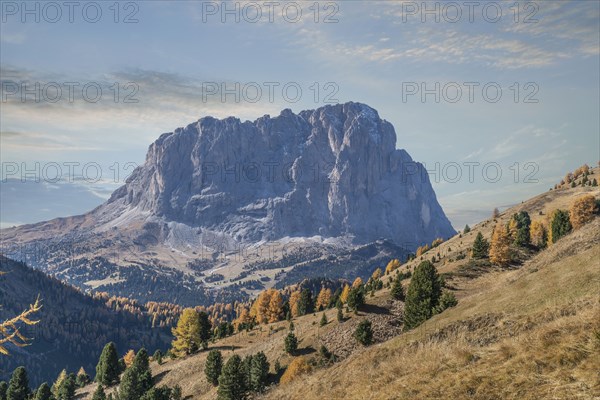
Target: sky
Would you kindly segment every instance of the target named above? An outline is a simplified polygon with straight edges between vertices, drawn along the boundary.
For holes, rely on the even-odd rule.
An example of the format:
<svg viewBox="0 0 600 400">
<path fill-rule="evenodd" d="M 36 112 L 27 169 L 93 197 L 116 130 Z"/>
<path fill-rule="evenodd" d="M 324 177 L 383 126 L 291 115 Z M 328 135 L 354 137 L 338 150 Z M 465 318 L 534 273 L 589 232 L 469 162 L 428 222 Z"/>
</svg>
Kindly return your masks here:
<svg viewBox="0 0 600 400">
<path fill-rule="evenodd" d="M 438 199 L 456 229 L 486 218 L 494 207 L 507 207 L 549 189 L 569 171 L 585 163 L 595 166 L 600 158 L 600 1 L 481 2 L 417 2 L 405 1 L 209 2 L 187 1 L 72 2 L 1 2 L 0 45 L 1 110 L 0 115 L 0 227 L 4 227 L 82 213 L 105 201 L 137 165 L 143 163 L 148 146 L 160 135 L 209 115 L 253 120 L 266 114 L 274 116 L 287 107 L 296 112 L 338 102 L 356 101 L 370 105 L 395 126 L 398 146 L 427 167 Z"/>
</svg>

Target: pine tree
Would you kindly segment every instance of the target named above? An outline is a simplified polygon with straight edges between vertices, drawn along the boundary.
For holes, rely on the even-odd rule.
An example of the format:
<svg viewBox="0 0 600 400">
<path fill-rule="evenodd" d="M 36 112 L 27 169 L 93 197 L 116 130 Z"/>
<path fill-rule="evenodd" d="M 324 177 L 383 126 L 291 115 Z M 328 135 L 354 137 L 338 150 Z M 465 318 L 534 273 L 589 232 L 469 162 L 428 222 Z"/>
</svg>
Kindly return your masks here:
<svg viewBox="0 0 600 400">
<path fill-rule="evenodd" d="M 441 281 L 436 269 L 429 261 L 422 261 L 415 269 L 413 274 L 407 292 L 404 313 L 404 328 L 408 330 L 416 327 L 431 317 L 434 309 L 438 304 L 442 289 Z"/>
<path fill-rule="evenodd" d="M 471 229 L 469 225 L 467 224 L 463 230 L 463 234 L 464 232 L 465 234 L 471 231 Z"/>
<path fill-rule="evenodd" d="M 208 341 L 210 340 L 212 328 L 212 325 L 206 312 L 202 311 L 198 313 L 199 334 L 199 338 L 200 342 L 199 342 L 198 346 L 204 349 L 206 349 L 208 345 Z"/>
<path fill-rule="evenodd" d="M 439 303 L 436 307 L 434 311 L 435 314 L 440 313 L 447 309 L 448 308 L 456 306 L 458 302 L 456 298 L 452 292 L 445 290 L 440 298 Z"/>
<path fill-rule="evenodd" d="M 244 357 L 240 365 L 240 373 L 242 377 L 242 386 L 244 392 L 249 391 L 251 388 L 250 376 L 252 360 L 254 355 L 248 355 Z"/>
<path fill-rule="evenodd" d="M 99 383 L 108 386 L 118 382 L 120 372 L 119 361 L 116 346 L 113 342 L 109 342 L 104 348 L 102 352 L 98 363 L 96 367 L 96 375 L 95 380 Z"/>
<path fill-rule="evenodd" d="M 1 381 L 0 384 L 0 400 L 6 400 L 6 395 L 8 388 L 8 383 L 4 381 Z"/>
<path fill-rule="evenodd" d="M 551 225 L 550 230 L 552 243 L 556 243 L 559 239 L 568 234 L 572 230 L 572 226 L 570 220 L 569 215 L 566 211 L 562 210 L 555 210 L 551 216 Z"/>
<path fill-rule="evenodd" d="M 402 283 L 401 276 L 402 275 L 397 275 L 394 280 L 391 289 L 390 293 L 392 297 L 396 300 L 403 301 L 405 300 L 405 295 Z"/>
<path fill-rule="evenodd" d="M 298 304 L 298 312 L 300 316 L 308 314 L 313 312 L 314 306 L 312 296 L 312 292 L 307 288 L 302 290 Z"/>
<path fill-rule="evenodd" d="M 362 344 L 366 346 L 370 345 L 373 340 L 373 336 L 372 325 L 369 320 L 365 319 L 366 320 L 361 321 L 354 332 L 354 336 L 357 341 Z"/>
<path fill-rule="evenodd" d="M 192 354 L 199 350 L 202 341 L 200 329 L 200 318 L 198 313 L 192 308 L 187 308 L 183 310 L 176 327 L 171 330 L 175 338 L 172 343 L 172 353 L 178 357 Z"/>
<path fill-rule="evenodd" d="M 262 351 L 253 356 L 250 368 L 250 389 L 256 392 L 262 392 L 266 386 L 268 379 L 269 370 L 270 366 L 266 356 Z"/>
<path fill-rule="evenodd" d="M 492 213 L 492 218 L 496 219 L 497 218 L 500 216 L 500 212 L 498 208 L 494 208 L 493 212 Z"/>
<path fill-rule="evenodd" d="M 163 354 L 161 350 L 157 349 L 153 355 L 152 359 L 153 358 L 160 366 L 163 362 Z"/>
<path fill-rule="evenodd" d="M 103 388 L 101 384 L 98 384 L 98 385 L 93 395 L 92 400 L 106 400 L 106 395 Z"/>
<path fill-rule="evenodd" d="M 27 400 L 30 394 L 29 382 L 26 370 L 22 365 L 14 370 L 8 385 L 6 396 L 7 400 Z"/>
<path fill-rule="evenodd" d="M 147 352 L 143 347 L 137 353 L 130 367 L 124 372 L 119 388 L 119 400 L 137 400 L 152 387 L 152 377 L 149 365 L 149 357 Z"/>
<path fill-rule="evenodd" d="M 326 325 L 327 325 L 328 322 L 325 312 L 323 312 L 322 317 L 320 321 L 320 326 L 322 327 Z"/>
<path fill-rule="evenodd" d="M 54 397 L 52 397 L 52 393 L 49 385 L 45 382 L 41 384 L 36 393 L 34 400 L 50 400 Z M 0 399 L 2 399 L 2 397 L 0 394 Z"/>
<path fill-rule="evenodd" d="M 284 346 L 285 352 L 291 355 L 293 355 L 297 350 L 298 346 L 298 342 L 297 338 L 294 334 L 293 332 L 289 332 L 284 341 Z"/>
<path fill-rule="evenodd" d="M 483 236 L 481 232 L 477 233 L 472 249 L 472 257 L 475 259 L 482 259 L 488 257 L 489 248 L 489 244 L 487 240 Z"/>
<path fill-rule="evenodd" d="M 218 381 L 223 365 L 222 353 L 218 350 L 211 350 L 208 355 L 206 360 L 205 367 L 204 371 L 208 382 L 214 386 L 218 386 Z"/>
<path fill-rule="evenodd" d="M 348 296 L 347 304 L 350 309 L 355 311 L 355 313 L 365 304 L 365 300 L 364 289 L 362 286 L 352 287 Z"/>
<path fill-rule="evenodd" d="M 59 390 L 63 383 L 66 379 L 68 375 L 66 369 L 63 369 L 59 374 L 57 378 L 53 384 L 51 390 L 52 393 L 57 399 Z"/>
<path fill-rule="evenodd" d="M 514 214 L 511 220 L 511 225 L 514 220 L 515 227 L 515 231 L 513 234 L 511 231 L 511 237 L 516 245 L 521 246 L 526 246 L 530 244 L 530 230 L 531 220 L 529 214 L 525 211 L 521 211 L 518 213 Z"/>
<path fill-rule="evenodd" d="M 497 224 L 494 229 L 489 253 L 490 261 L 494 264 L 501 266 L 506 266 L 510 263 L 511 259 L 510 252 L 510 239 L 506 229 L 502 224 Z"/>
<path fill-rule="evenodd" d="M 76 378 L 74 374 L 69 374 L 62 382 L 58 389 L 57 400 L 72 400 L 75 398 L 76 386 L 76 381 L 75 383 Z"/>
<path fill-rule="evenodd" d="M 344 321 L 344 317 L 342 307 L 338 307 L 337 310 L 337 320 L 338 322 L 342 322 Z"/>
<path fill-rule="evenodd" d="M 91 382 L 90 376 L 88 375 L 83 367 L 80 367 L 80 368 L 76 376 L 76 383 L 77 387 L 81 388 Z"/>
<path fill-rule="evenodd" d="M 243 398 L 244 394 L 243 381 L 244 377 L 243 377 L 240 369 L 241 365 L 241 358 L 237 355 L 232 355 L 225 364 L 222 370 L 222 372 L 219 378 L 219 385 L 217 395 L 218 400 L 238 400 Z"/>
</svg>

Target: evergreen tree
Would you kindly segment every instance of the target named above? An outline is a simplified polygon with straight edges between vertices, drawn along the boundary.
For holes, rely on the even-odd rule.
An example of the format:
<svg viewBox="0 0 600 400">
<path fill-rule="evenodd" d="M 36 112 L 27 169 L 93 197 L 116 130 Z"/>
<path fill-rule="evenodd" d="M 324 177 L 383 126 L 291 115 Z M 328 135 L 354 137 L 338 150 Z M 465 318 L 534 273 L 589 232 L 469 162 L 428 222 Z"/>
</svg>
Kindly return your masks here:
<svg viewBox="0 0 600 400">
<path fill-rule="evenodd" d="M 471 229 L 469 225 L 467 225 L 469 224 L 465 225 L 465 227 L 463 231 L 464 234 L 465 232 L 465 234 L 471 231 Z"/>
<path fill-rule="evenodd" d="M 342 322 L 344 321 L 344 317 L 342 307 L 338 307 L 337 310 L 337 318 L 338 322 Z"/>
<path fill-rule="evenodd" d="M 445 290 L 440 298 L 439 303 L 436 307 L 434 311 L 435 314 L 440 313 L 444 311 L 445 309 L 456 306 L 458 302 L 456 298 L 452 292 Z"/>
<path fill-rule="evenodd" d="M 93 395 L 92 400 L 106 400 L 106 395 L 102 386 L 102 384 L 98 384 L 98 385 Z"/>
<path fill-rule="evenodd" d="M 422 261 L 415 269 L 407 291 L 404 314 L 404 328 L 407 330 L 416 327 L 431 317 L 434 309 L 438 304 L 442 289 L 442 284 L 436 269 L 429 261 Z"/>
<path fill-rule="evenodd" d="M 348 307 L 356 312 L 365 304 L 365 300 L 364 289 L 362 285 L 358 286 L 352 288 L 349 293 L 347 303 L 348 303 Z"/>
<path fill-rule="evenodd" d="M 104 348 L 102 352 L 98 363 L 96 367 L 96 375 L 95 380 L 99 383 L 108 386 L 118 382 L 120 372 L 119 361 L 116 346 L 113 342 L 109 342 Z"/>
<path fill-rule="evenodd" d="M 67 378 L 68 375 L 65 368 L 59 374 L 59 375 L 52 386 L 51 391 L 53 394 L 56 399 L 58 396 L 59 390 L 63 383 Z"/>
<path fill-rule="evenodd" d="M 243 389 L 245 392 L 249 390 L 250 390 L 251 385 L 250 380 L 250 373 L 253 356 L 251 355 L 247 355 L 247 356 L 243 358 L 241 363 L 240 366 L 240 373 L 242 377 L 242 383 Z"/>
<path fill-rule="evenodd" d="M 192 354 L 199 350 L 202 340 L 200 329 L 200 318 L 198 312 L 192 308 L 187 308 L 183 310 L 176 327 L 171 330 L 176 339 L 172 343 L 172 354 L 179 356 L 183 356 Z"/>
<path fill-rule="evenodd" d="M 563 210 L 557 210 L 552 214 L 551 225 L 551 235 L 552 243 L 556 243 L 559 239 L 568 234 L 572 229 L 572 227 L 569 216 L 569 213 Z"/>
<path fill-rule="evenodd" d="M 173 397 L 172 393 L 173 391 L 172 389 L 166 386 L 162 386 L 157 388 L 152 388 L 142 396 L 140 400 L 171 400 Z"/>
<path fill-rule="evenodd" d="M 321 327 L 326 325 L 328 322 L 325 312 L 323 312 L 322 317 L 320 321 L 320 325 Z"/>
<path fill-rule="evenodd" d="M 147 351 L 143 348 L 138 351 L 131 366 L 124 372 L 119 389 L 119 400 L 137 400 L 152 387 L 152 377 L 149 365 L 149 359 Z"/>
<path fill-rule="evenodd" d="M 0 384 L 0 400 L 6 400 L 6 398 L 8 387 L 8 383 L 4 381 L 1 381 Z"/>
<path fill-rule="evenodd" d="M 482 259 L 488 257 L 489 245 L 488 241 L 484 238 L 481 232 L 478 233 L 473 244 L 472 251 L 472 257 L 475 259 Z"/>
<path fill-rule="evenodd" d="M 30 394 L 29 382 L 27 374 L 25 368 L 21 366 L 14 370 L 8 385 L 6 396 L 7 400 L 27 400 Z"/>
<path fill-rule="evenodd" d="M 208 382 L 214 386 L 218 386 L 218 379 L 220 375 L 223 365 L 222 353 L 218 350 L 211 350 L 208 355 L 206 360 L 205 367 L 204 371 Z"/>
<path fill-rule="evenodd" d="M 250 368 L 250 389 L 256 392 L 262 392 L 266 386 L 267 382 L 268 382 L 269 364 L 266 356 L 262 351 L 253 356 Z"/>
<path fill-rule="evenodd" d="M 200 342 L 200 346 L 204 349 L 206 349 L 210 338 L 211 337 L 212 325 L 206 312 L 202 312 L 198 313 L 199 333 Z"/>
<path fill-rule="evenodd" d="M 354 332 L 354 336 L 357 341 L 362 344 L 366 346 L 370 345 L 373 340 L 373 336 L 372 325 L 369 320 L 365 319 L 366 320 L 361 321 Z"/>
<path fill-rule="evenodd" d="M 58 389 L 58 393 L 56 397 L 57 400 L 72 400 L 75 398 L 76 386 L 76 378 L 74 374 L 69 374 L 62 382 Z"/>
<path fill-rule="evenodd" d="M 402 283 L 401 276 L 402 275 L 397 275 L 394 280 L 391 289 L 390 293 L 392 297 L 396 300 L 403 301 L 405 300 L 405 295 Z"/>
<path fill-rule="evenodd" d="M 521 211 L 515 215 L 511 218 L 516 222 L 516 232 L 513 238 L 515 244 L 519 246 L 526 246 L 530 244 L 530 230 L 531 220 L 529 214 L 525 211 Z"/>
<path fill-rule="evenodd" d="M 76 383 L 77 387 L 81 388 L 91 382 L 90 376 L 88 375 L 83 367 L 81 367 L 76 376 Z"/>
<path fill-rule="evenodd" d="M 312 292 L 307 288 L 302 290 L 298 304 L 298 315 L 300 316 L 308 314 L 313 312 L 314 306 L 312 296 Z"/>
<path fill-rule="evenodd" d="M 241 372 L 241 358 L 237 355 L 232 355 L 223 367 L 222 372 L 219 378 L 219 385 L 217 393 L 217 400 L 238 400 L 243 398 L 244 392 L 243 382 L 244 378 Z"/>
<path fill-rule="evenodd" d="M 289 332 L 284 341 L 284 348 L 286 353 L 293 355 L 296 351 L 298 347 L 298 342 L 297 338 L 294 334 L 293 332 Z"/>
<path fill-rule="evenodd" d="M 40 385 L 37 391 L 34 399 L 37 400 L 49 400 L 53 399 L 51 390 L 49 385 L 45 382 Z M 0 399 L 2 399 L 2 397 L 0 394 Z"/>
<path fill-rule="evenodd" d="M 154 354 L 153 357 L 153 358 L 160 366 L 163 362 L 163 354 L 161 350 L 157 349 Z"/>
</svg>

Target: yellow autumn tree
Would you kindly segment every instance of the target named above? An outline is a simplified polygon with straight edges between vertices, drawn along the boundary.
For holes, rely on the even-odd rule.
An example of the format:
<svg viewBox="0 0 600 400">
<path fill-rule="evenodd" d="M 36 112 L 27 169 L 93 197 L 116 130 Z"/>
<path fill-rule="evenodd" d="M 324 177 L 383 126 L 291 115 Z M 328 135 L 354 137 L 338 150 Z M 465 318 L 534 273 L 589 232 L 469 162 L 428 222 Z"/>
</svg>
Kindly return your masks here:
<svg viewBox="0 0 600 400">
<path fill-rule="evenodd" d="M 393 259 L 388 262 L 385 271 L 386 276 L 401 266 L 401 264 L 399 260 L 397 259 Z"/>
<path fill-rule="evenodd" d="M 18 347 L 23 347 L 29 345 L 30 339 L 24 336 L 20 331 L 19 325 L 23 324 L 31 326 L 39 323 L 39 320 L 32 320 L 31 317 L 42 308 L 39 298 L 34 302 L 36 303 L 30 305 L 28 309 L 15 317 L 6 320 L 0 323 L 0 354 L 5 355 L 9 354 L 7 349 L 5 346 L 9 343 Z"/>
<path fill-rule="evenodd" d="M 270 303 L 270 299 L 271 295 L 269 291 L 262 291 L 259 295 L 253 304 L 250 311 L 250 316 L 255 318 L 258 323 L 264 324 L 268 323 L 269 318 L 268 311 Z"/>
<path fill-rule="evenodd" d="M 241 307 L 237 310 L 237 317 L 233 322 L 234 327 L 238 330 L 239 330 L 239 326 L 243 324 L 248 324 L 252 321 L 252 317 L 250 315 L 248 308 L 243 306 L 239 306 Z"/>
<path fill-rule="evenodd" d="M 131 349 L 124 355 L 123 360 L 127 368 L 129 368 L 133 363 L 135 357 L 135 353 L 133 349 Z"/>
<path fill-rule="evenodd" d="M 515 218 L 511 218 L 511 220 L 509 222 L 508 229 L 508 233 L 511 240 L 513 241 L 517 238 L 518 230 L 518 224 Z"/>
<path fill-rule="evenodd" d="M 381 268 L 377 268 L 373 273 L 371 277 L 373 280 L 377 280 L 378 279 L 382 276 L 382 272 Z"/>
<path fill-rule="evenodd" d="M 489 257 L 491 262 L 496 265 L 505 266 L 509 264 L 511 260 L 510 253 L 510 238 L 508 233 L 506 227 L 501 224 L 497 224 L 494 229 L 491 243 L 489 253 Z"/>
<path fill-rule="evenodd" d="M 312 368 L 304 356 L 299 356 L 301 357 L 294 358 L 285 371 L 280 380 L 281 383 L 284 384 L 290 382 L 300 376 L 310 372 Z"/>
<path fill-rule="evenodd" d="M 352 288 L 355 288 L 360 287 L 363 283 L 362 279 L 359 277 L 357 277 L 354 281 L 352 285 Z"/>
<path fill-rule="evenodd" d="M 199 349 L 201 344 L 200 327 L 200 320 L 198 312 L 192 308 L 186 308 L 183 311 L 177 323 L 177 326 L 172 329 L 172 333 L 175 337 L 172 343 L 172 352 L 177 356 L 182 356 L 191 354 L 195 352 Z"/>
<path fill-rule="evenodd" d="M 63 369 L 59 374 L 57 378 L 53 384 L 51 388 L 51 391 L 55 398 L 59 398 L 59 389 L 63 383 L 67 378 L 67 374 L 66 369 Z"/>
<path fill-rule="evenodd" d="M 340 299 L 342 303 L 346 303 L 350 292 L 350 287 L 346 284 L 344 287 L 340 296 Z"/>
<path fill-rule="evenodd" d="M 530 226 L 530 233 L 531 243 L 535 246 L 542 248 L 546 246 L 548 237 L 547 230 L 543 223 L 539 221 L 533 220 Z"/>
<path fill-rule="evenodd" d="M 596 203 L 595 199 L 593 195 L 586 195 L 575 200 L 571 205 L 569 212 L 569 218 L 573 229 L 578 229 L 586 223 L 592 220 L 596 211 Z"/>
<path fill-rule="evenodd" d="M 269 289 L 268 291 L 269 303 L 267 311 L 267 319 L 269 323 L 273 323 L 278 321 L 283 318 L 283 299 L 281 294 L 278 290 L 274 289 Z"/>
<path fill-rule="evenodd" d="M 322 288 L 317 297 L 316 303 L 315 306 L 317 310 L 320 310 L 325 309 L 328 307 L 331 300 L 332 294 L 331 289 Z"/>
<path fill-rule="evenodd" d="M 295 317 L 299 316 L 299 309 L 298 307 L 299 301 L 301 297 L 301 293 L 299 290 L 295 290 L 290 296 L 289 301 L 290 310 L 293 317 Z"/>
</svg>

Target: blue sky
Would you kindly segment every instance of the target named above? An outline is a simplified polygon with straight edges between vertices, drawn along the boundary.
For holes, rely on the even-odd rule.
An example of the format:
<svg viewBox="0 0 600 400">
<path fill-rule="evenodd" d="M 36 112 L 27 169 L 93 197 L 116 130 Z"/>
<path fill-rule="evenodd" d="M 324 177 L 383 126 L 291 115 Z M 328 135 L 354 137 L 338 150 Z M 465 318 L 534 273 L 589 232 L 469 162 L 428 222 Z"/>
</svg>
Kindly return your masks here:
<svg viewBox="0 0 600 400">
<path fill-rule="evenodd" d="M 120 3 L 116 24 L 113 2 L 79 3 L 69 23 L 68 9 L 62 7 L 60 19 L 52 8 L 39 3 L 39 23 L 33 14 L 25 14 L 21 2 L 3 2 L 0 28 L 2 95 L 0 125 L 0 151 L 3 178 L 18 179 L 3 182 L 0 222 L 4 226 L 84 212 L 120 185 L 132 165 L 143 163 L 147 146 L 161 134 L 209 115 L 253 120 L 265 114 L 277 115 L 281 109 L 312 109 L 333 101 L 357 101 L 369 104 L 396 127 L 397 147 L 406 149 L 414 159 L 426 164 L 441 204 L 457 229 L 488 216 L 492 208 L 511 205 L 549 188 L 566 173 L 585 162 L 594 164 L 599 160 L 600 8 L 598 1 L 483 2 L 473 10 L 472 19 L 466 2 L 456 2 L 455 9 L 440 2 L 428 2 L 429 14 L 423 12 L 422 2 L 392 1 L 316 2 L 320 12 L 315 22 L 315 2 L 281 2 L 273 6 L 273 21 L 269 21 L 269 2 L 140 1 Z M 231 88 L 237 83 L 249 90 L 237 103 L 231 94 L 224 99 L 205 91 L 213 82 Z M 36 81 L 42 87 L 52 82 L 61 86 L 62 96 L 52 103 L 55 88 L 52 83 L 36 104 L 32 93 L 23 101 L 14 83 L 33 91 Z M 102 88 L 102 97 L 96 102 L 86 101 L 77 89 L 69 102 L 66 82 Z M 433 95 L 408 94 L 409 88 L 435 88 L 439 82 L 440 102 Z M 294 103 L 281 92 L 284 86 L 301 88 L 302 94 Z M 24 175 L 41 177 L 38 187 L 19 183 Z M 87 168 L 86 180 L 69 178 L 69 164 L 77 177 Z M 239 6 L 239 23 L 233 14 L 221 14 L 223 8 L 234 9 Z M 275 82 L 273 101 L 269 101 L 267 82 Z M 35 199 L 19 208 L 20 198 L 25 195 Z M 96 3 L 103 14 L 92 24 Z M 499 86 L 503 93 L 497 102 L 490 102 Z M 264 91 L 259 98 L 254 94 L 253 81 Z M 251 22 L 259 8 L 263 15 L 256 23 Z M 459 87 L 463 98 L 451 103 Z M 503 174 L 499 180 L 493 179 L 498 166 Z M 472 102 L 465 82 L 472 82 Z M 123 102 L 128 93 L 137 103 Z M 103 178 L 94 179 L 99 165 Z M 469 163 L 473 166 L 473 179 L 469 179 Z M 463 175 L 455 179 L 457 164 Z M 485 179 L 481 169 L 491 166 Z M 127 15 L 138 22 L 124 23 Z M 120 90 L 115 103 L 115 86 Z"/>
</svg>

